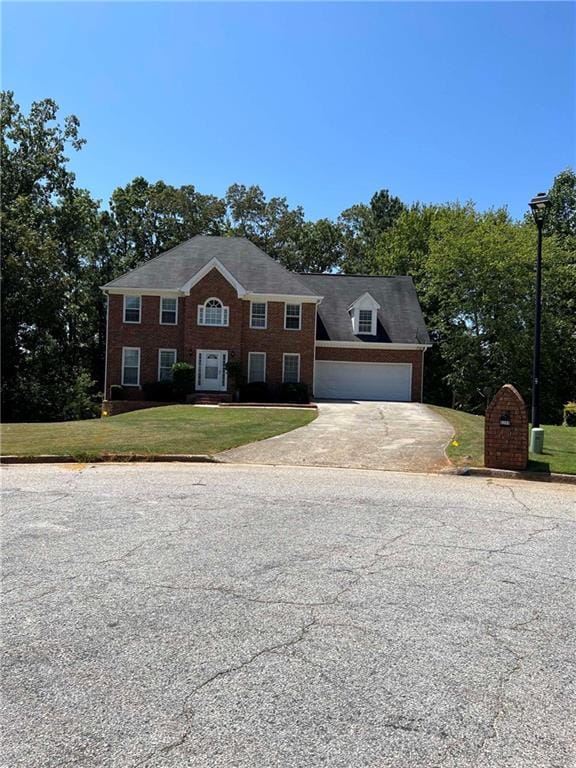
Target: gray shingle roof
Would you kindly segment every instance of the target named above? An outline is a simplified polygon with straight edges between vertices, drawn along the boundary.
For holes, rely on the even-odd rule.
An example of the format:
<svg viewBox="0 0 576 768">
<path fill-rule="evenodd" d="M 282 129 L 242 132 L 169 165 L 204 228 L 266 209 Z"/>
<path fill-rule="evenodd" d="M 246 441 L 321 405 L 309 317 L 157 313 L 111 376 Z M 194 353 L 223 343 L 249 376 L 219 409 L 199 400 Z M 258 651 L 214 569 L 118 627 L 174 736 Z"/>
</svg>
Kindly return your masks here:
<svg viewBox="0 0 576 768">
<path fill-rule="evenodd" d="M 367 276 L 350 276 L 334 274 L 301 274 L 300 279 L 313 292 L 324 297 L 318 309 L 317 340 L 367 342 L 383 342 L 413 344 L 429 344 L 430 340 L 411 277 L 397 276 L 389 277 Z M 348 308 L 367 291 L 377 301 L 381 308 L 377 313 L 377 334 L 373 336 L 354 335 Z"/>
<path fill-rule="evenodd" d="M 296 295 L 301 296 L 314 295 L 313 290 L 302 282 L 300 276 L 288 271 L 247 239 L 235 237 L 196 236 L 116 279 L 106 284 L 103 288 L 124 288 L 150 290 L 157 289 L 177 290 L 193 277 L 195 273 L 215 257 L 226 268 L 247 291 L 252 293 Z"/>
</svg>

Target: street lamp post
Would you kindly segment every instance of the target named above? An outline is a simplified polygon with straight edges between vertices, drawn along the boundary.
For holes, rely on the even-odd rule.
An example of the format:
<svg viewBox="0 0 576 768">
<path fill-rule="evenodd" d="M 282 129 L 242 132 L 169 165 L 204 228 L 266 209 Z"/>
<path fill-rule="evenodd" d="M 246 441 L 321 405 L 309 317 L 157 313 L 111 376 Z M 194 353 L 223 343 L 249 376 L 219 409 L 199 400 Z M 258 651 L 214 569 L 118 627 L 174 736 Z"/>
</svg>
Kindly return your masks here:
<svg viewBox="0 0 576 768">
<path fill-rule="evenodd" d="M 541 337 L 541 271 L 543 226 L 549 201 L 546 193 L 538 193 L 529 203 L 538 231 L 538 239 L 536 269 L 535 312 L 534 345 L 532 385 L 532 411 L 531 416 L 532 426 L 530 444 L 530 450 L 534 453 L 543 453 L 544 432 L 540 427 L 540 359 Z"/>
</svg>

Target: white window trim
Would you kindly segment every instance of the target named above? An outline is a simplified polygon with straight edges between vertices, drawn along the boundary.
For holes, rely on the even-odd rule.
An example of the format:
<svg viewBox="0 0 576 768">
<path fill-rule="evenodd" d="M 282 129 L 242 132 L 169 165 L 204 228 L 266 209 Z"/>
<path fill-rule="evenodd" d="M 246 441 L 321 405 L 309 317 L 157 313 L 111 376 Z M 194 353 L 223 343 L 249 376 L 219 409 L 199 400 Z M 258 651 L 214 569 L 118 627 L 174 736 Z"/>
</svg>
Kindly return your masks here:
<svg viewBox="0 0 576 768">
<path fill-rule="evenodd" d="M 179 305 L 179 301 L 177 297 L 166 296 L 160 297 L 159 308 L 160 306 L 159 317 L 159 321 L 160 325 L 173 326 L 177 325 L 178 323 Z M 162 303 L 164 299 L 175 299 L 176 304 L 175 321 L 174 323 L 167 323 L 162 321 L 162 311 L 163 313 Z"/>
<path fill-rule="evenodd" d="M 123 322 L 129 324 L 141 324 L 142 314 L 142 297 L 139 295 L 135 296 L 135 295 L 124 294 L 123 299 Z M 139 298 L 139 318 L 137 321 L 133 320 L 126 320 L 126 298 Z"/>
<path fill-rule="evenodd" d="M 177 349 L 171 348 L 160 348 L 158 351 L 158 362 L 157 377 L 157 381 L 163 381 L 160 377 L 161 367 L 161 352 L 174 352 L 174 359 L 173 366 L 177 361 Z"/>
<path fill-rule="evenodd" d="M 377 335 L 377 323 L 378 319 L 377 315 L 378 311 L 381 307 L 380 305 L 369 292 L 365 292 L 354 302 L 349 306 L 348 310 L 350 314 L 352 323 L 352 327 L 354 335 L 367 336 L 373 336 Z M 359 310 L 372 311 L 371 322 L 371 331 L 360 332 L 359 327 Z"/>
<path fill-rule="evenodd" d="M 284 330 L 295 331 L 300 331 L 302 327 L 302 304 L 299 302 L 286 302 L 284 306 Z M 299 324 L 298 328 L 287 328 L 287 310 L 288 306 L 298 306 L 300 310 L 299 319 Z"/>
<path fill-rule="evenodd" d="M 136 387 L 140 387 L 140 380 L 141 358 L 141 348 L 133 347 L 122 347 L 122 386 Z M 138 370 L 137 383 L 127 383 L 124 381 L 125 361 L 125 353 L 128 351 L 138 351 Z"/>
<path fill-rule="evenodd" d="M 215 328 L 222 327 L 229 327 L 229 307 L 225 306 L 222 301 L 217 296 L 213 296 L 206 299 L 205 302 L 197 306 L 197 325 L 204 327 L 211 327 Z M 222 307 L 222 317 L 226 319 L 226 323 L 216 324 L 208 324 L 204 322 L 206 305 L 211 301 L 218 301 Z M 201 319 L 201 310 L 203 310 L 202 315 L 202 322 Z"/>
<path fill-rule="evenodd" d="M 252 329 L 261 330 L 266 330 L 267 328 L 268 306 L 268 302 L 264 301 L 257 301 L 255 300 L 250 302 L 250 323 L 249 327 Z M 265 307 L 264 322 L 264 326 L 256 326 L 252 324 L 252 308 L 254 304 L 263 304 Z"/>
<path fill-rule="evenodd" d="M 252 383 L 252 379 L 250 377 L 250 373 L 251 357 L 255 355 L 264 355 L 264 374 L 262 379 L 254 379 L 254 381 L 266 381 L 267 365 L 267 354 L 264 352 L 248 352 L 248 372 L 247 380 L 248 378 L 248 383 Z"/>
<path fill-rule="evenodd" d="M 300 383 L 301 379 L 301 357 L 299 353 L 283 353 L 282 376 L 282 383 Z M 285 382 L 285 364 L 287 356 L 294 357 L 298 357 L 298 377 L 297 382 Z"/>
<path fill-rule="evenodd" d="M 358 329 L 357 334 L 360 335 L 376 335 L 377 317 L 377 311 L 373 308 L 360 307 L 354 310 L 357 315 L 357 325 Z M 371 318 L 370 331 L 360 331 L 360 312 L 370 312 Z"/>
</svg>

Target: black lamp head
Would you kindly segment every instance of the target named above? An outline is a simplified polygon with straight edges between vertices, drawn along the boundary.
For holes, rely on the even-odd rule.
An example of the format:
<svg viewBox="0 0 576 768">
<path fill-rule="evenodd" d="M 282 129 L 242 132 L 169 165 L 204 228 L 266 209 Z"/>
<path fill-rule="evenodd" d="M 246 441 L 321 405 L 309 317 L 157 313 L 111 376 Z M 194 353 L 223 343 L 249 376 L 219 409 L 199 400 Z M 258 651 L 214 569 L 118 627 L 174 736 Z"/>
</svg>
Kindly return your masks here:
<svg viewBox="0 0 576 768">
<path fill-rule="evenodd" d="M 538 193 L 529 203 L 533 216 L 537 224 L 541 224 L 543 222 L 549 203 L 549 199 L 546 193 Z"/>
</svg>

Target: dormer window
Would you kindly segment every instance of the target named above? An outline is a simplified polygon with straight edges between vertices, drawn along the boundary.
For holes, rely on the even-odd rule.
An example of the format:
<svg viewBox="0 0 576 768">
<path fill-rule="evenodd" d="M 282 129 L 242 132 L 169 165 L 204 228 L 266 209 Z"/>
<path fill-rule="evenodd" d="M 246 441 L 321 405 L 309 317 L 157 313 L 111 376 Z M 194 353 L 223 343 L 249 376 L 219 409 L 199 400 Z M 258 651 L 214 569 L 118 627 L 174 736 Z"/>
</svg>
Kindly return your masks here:
<svg viewBox="0 0 576 768">
<path fill-rule="evenodd" d="M 198 325 L 211 326 L 228 326 L 229 322 L 229 308 L 224 306 L 220 300 L 216 298 L 210 298 L 202 305 L 198 305 Z"/>
<path fill-rule="evenodd" d="M 373 334 L 372 326 L 373 310 L 361 309 L 358 312 L 358 334 Z"/>
<path fill-rule="evenodd" d="M 372 296 L 366 292 L 355 301 L 349 308 L 349 313 L 351 318 L 353 331 L 354 335 L 370 335 L 375 336 L 377 332 L 377 314 L 380 306 Z"/>
</svg>

